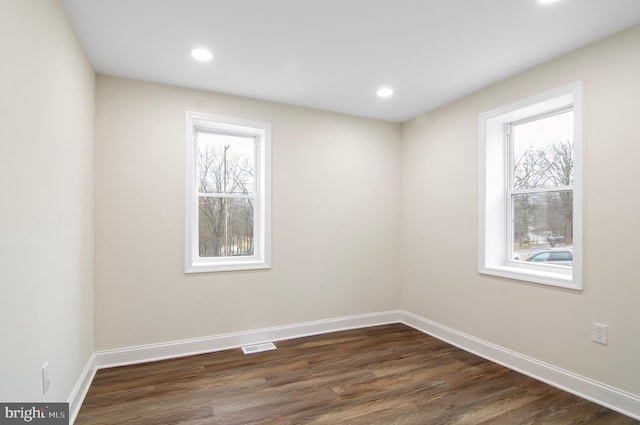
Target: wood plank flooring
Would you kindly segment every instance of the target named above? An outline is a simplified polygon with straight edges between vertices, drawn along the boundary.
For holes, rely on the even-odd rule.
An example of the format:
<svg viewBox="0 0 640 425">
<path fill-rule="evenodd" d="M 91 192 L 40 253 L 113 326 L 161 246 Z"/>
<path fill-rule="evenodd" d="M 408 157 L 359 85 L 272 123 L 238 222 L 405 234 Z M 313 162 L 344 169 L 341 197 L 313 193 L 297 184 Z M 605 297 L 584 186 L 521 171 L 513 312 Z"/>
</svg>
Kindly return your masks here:
<svg viewBox="0 0 640 425">
<path fill-rule="evenodd" d="M 162 424 L 190 425 L 203 424 L 246 425 L 348 424 L 353 425 L 391 424 L 404 425 L 473 424 L 636 424 L 640 422 L 537 381 L 461 350 L 401 324 L 394 324 L 278 342 L 276 351 L 244 355 L 240 349 L 98 371 L 76 420 L 75 425 Z"/>
</svg>

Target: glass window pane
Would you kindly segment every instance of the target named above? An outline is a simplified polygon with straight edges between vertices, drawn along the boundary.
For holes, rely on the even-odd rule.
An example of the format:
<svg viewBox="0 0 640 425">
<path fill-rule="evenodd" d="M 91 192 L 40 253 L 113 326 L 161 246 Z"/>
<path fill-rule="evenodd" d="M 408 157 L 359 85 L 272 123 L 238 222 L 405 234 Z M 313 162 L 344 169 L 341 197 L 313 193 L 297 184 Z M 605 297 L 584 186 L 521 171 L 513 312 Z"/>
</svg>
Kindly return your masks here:
<svg viewBox="0 0 640 425">
<path fill-rule="evenodd" d="M 568 247 L 573 246 L 573 191 L 553 191 L 548 192 L 521 194 L 512 194 L 513 220 L 513 245 L 515 253 L 519 259 L 525 260 L 535 252 L 543 248 Z"/>
<path fill-rule="evenodd" d="M 574 111 L 570 111 L 513 126 L 513 189 L 544 188 L 573 185 L 574 170 L 573 147 L 573 125 Z"/>
<path fill-rule="evenodd" d="M 255 167 L 254 138 L 242 136 L 214 133 L 198 132 L 197 137 L 198 150 L 196 168 L 197 166 L 197 176 L 198 192 L 203 193 L 255 194 Z"/>
<path fill-rule="evenodd" d="M 199 257 L 208 257 L 250 256 L 254 254 L 254 200 L 243 198 L 211 197 L 199 197 Z"/>
</svg>

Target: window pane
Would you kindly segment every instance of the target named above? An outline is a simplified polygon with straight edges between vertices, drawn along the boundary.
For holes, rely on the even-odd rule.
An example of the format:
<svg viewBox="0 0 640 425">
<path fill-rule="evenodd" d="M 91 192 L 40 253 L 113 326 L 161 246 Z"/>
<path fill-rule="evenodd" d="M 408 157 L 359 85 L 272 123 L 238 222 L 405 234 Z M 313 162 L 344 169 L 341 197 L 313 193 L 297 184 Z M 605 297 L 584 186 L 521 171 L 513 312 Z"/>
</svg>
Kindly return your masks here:
<svg viewBox="0 0 640 425">
<path fill-rule="evenodd" d="M 551 248 L 559 246 L 569 247 L 573 246 L 573 191 L 553 191 L 548 192 L 521 194 L 512 195 L 513 209 L 513 246 L 519 259 L 525 260 L 534 251 L 544 248 Z"/>
<path fill-rule="evenodd" d="M 198 132 L 197 137 L 198 152 L 197 157 L 197 174 L 198 192 L 203 193 L 254 194 L 255 190 L 255 172 L 254 137 L 235 136 L 216 133 Z"/>
<path fill-rule="evenodd" d="M 520 124 L 514 125 L 513 130 L 513 189 L 543 188 L 565 186 L 572 186 L 574 175 L 573 142 L 573 110 L 555 115 Z"/>
<path fill-rule="evenodd" d="M 244 198 L 200 197 L 199 202 L 199 257 L 208 257 L 250 256 L 254 254 L 254 200 Z"/>
</svg>

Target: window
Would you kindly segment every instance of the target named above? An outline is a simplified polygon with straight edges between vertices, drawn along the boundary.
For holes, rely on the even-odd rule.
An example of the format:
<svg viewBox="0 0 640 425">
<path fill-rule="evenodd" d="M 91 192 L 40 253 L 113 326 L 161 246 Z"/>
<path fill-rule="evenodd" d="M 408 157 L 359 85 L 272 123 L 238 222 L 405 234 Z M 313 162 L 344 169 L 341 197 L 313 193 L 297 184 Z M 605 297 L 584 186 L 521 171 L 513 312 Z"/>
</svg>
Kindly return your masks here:
<svg viewBox="0 0 640 425">
<path fill-rule="evenodd" d="M 220 117 L 188 112 L 187 117 L 185 269 L 186 273 L 270 268 L 270 124 Z"/>
<path fill-rule="evenodd" d="M 582 208 L 581 204 L 582 172 L 582 83 L 575 83 L 568 86 L 488 112 L 480 115 L 479 212 L 479 273 L 581 290 L 582 245 Z"/>
</svg>

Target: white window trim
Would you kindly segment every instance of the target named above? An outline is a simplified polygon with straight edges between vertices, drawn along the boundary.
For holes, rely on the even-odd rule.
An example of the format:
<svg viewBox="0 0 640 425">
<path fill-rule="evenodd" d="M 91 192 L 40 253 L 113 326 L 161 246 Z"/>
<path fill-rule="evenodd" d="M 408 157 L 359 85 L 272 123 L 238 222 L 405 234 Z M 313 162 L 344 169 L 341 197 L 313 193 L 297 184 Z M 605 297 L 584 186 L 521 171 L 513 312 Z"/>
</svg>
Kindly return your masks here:
<svg viewBox="0 0 640 425">
<path fill-rule="evenodd" d="M 583 252 L 582 211 L 583 165 L 582 104 L 582 82 L 577 82 L 479 115 L 479 207 L 478 272 L 483 274 L 579 290 L 582 289 Z M 573 267 L 543 265 L 512 260 L 513 253 L 506 252 L 510 249 L 507 221 L 506 174 L 506 155 L 504 131 L 505 124 L 547 112 L 567 105 L 573 105 L 574 115 L 574 139 L 573 232 Z"/>
<path fill-rule="evenodd" d="M 271 124 L 269 123 L 232 118 L 187 111 L 186 116 L 186 162 L 185 207 L 185 273 L 194 273 L 262 269 L 271 268 Z M 245 135 L 254 135 L 257 139 L 256 162 L 257 168 L 256 173 L 257 177 L 256 188 L 257 199 L 255 211 L 256 217 L 254 243 L 254 255 L 246 257 L 199 257 L 198 242 L 198 202 L 196 176 L 196 129 L 203 129 L 211 131 Z"/>
</svg>

